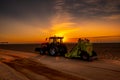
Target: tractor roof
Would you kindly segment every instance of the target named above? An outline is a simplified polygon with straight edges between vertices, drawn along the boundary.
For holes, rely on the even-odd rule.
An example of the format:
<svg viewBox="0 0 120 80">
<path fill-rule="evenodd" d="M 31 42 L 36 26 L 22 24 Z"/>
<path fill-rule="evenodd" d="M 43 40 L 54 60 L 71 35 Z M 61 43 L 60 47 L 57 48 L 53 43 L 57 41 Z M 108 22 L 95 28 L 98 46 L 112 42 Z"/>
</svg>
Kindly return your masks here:
<svg viewBox="0 0 120 80">
<path fill-rule="evenodd" d="M 49 39 L 63 39 L 65 37 L 49 37 Z"/>
</svg>

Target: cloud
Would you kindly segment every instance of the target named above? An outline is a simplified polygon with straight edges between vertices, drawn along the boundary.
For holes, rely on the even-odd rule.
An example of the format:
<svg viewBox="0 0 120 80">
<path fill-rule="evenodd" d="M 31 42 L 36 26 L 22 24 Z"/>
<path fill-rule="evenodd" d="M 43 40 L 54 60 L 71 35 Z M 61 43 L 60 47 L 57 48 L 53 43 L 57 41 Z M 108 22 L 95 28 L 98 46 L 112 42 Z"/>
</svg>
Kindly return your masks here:
<svg viewBox="0 0 120 80">
<path fill-rule="evenodd" d="M 85 17 L 93 18 L 97 18 L 106 16 L 116 14 L 120 14 L 120 1 L 118 0 L 68 0 L 65 5 L 67 6 L 64 6 L 67 10 L 72 15 L 77 18 L 78 17 L 87 18 Z"/>
<path fill-rule="evenodd" d="M 112 15 L 104 17 L 104 19 L 109 20 L 119 20 L 120 22 L 120 14 L 118 15 Z"/>
<path fill-rule="evenodd" d="M 25 38 L 30 37 L 27 39 L 31 40 L 33 37 L 37 39 L 40 37 L 40 38 L 44 37 L 45 38 L 49 36 L 57 35 L 71 37 L 89 36 L 114 35 L 119 34 L 120 8 L 120 0 L 11 0 L 13 1 L 7 0 L 0 0 L 0 27 L 1 25 L 0 31 L 2 34 L 0 36 L 4 36 L 2 35 L 8 36 L 8 34 L 11 34 L 11 36 L 16 36 L 17 39 L 20 35 L 22 37 L 24 36 Z M 113 22 L 118 22 L 116 23 L 111 23 Z"/>
<path fill-rule="evenodd" d="M 51 23 L 52 25 L 50 30 L 54 33 L 52 34 L 57 34 L 58 35 L 59 34 L 60 35 L 64 33 L 65 34 L 75 30 L 77 29 L 72 30 L 74 29 L 70 27 L 74 27 L 75 25 L 76 24 L 72 21 L 74 17 L 72 17 L 71 13 L 70 13 L 63 7 L 66 5 L 65 2 L 67 0 L 56 0 L 56 3 L 54 9 L 55 7 L 55 12 L 56 12 L 53 17 L 51 21 Z"/>
</svg>

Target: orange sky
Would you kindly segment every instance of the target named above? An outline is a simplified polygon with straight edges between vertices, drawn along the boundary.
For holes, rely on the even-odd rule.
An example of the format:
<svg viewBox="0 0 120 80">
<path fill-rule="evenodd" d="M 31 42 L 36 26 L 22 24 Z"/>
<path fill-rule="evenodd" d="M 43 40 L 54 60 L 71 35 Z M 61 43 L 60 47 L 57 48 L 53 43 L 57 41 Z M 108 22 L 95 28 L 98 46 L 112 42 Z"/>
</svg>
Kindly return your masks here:
<svg viewBox="0 0 120 80">
<path fill-rule="evenodd" d="M 79 23 L 81 24 L 77 23 L 78 24 L 71 22 L 64 22 L 57 24 L 59 23 L 55 24 L 55 22 L 52 27 L 46 28 L 33 27 L 29 25 L 23 25 L 21 24 L 22 25 L 18 25 L 23 27 L 20 27 L 14 28 L 17 32 L 10 33 L 6 33 L 7 35 L 8 36 L 3 36 L 1 33 L 0 35 L 5 38 L 3 38 L 3 41 L 7 41 L 13 43 L 33 43 L 44 42 L 47 37 L 48 39 L 48 37 L 56 35 L 57 36 L 61 36 L 65 37 L 64 41 L 67 42 L 76 42 L 77 40 L 77 38 L 84 37 L 91 37 L 108 36 L 119 36 L 120 34 L 119 29 L 119 25 L 116 25 L 112 23 L 108 23 L 95 21 L 87 21 L 89 22 Z M 91 42 L 102 42 L 106 41 L 104 42 L 110 41 L 108 42 L 113 41 L 120 41 L 120 38 L 113 37 L 111 38 L 107 37 L 103 37 L 106 39 L 100 38 L 91 38 L 93 39 L 89 38 L 93 41 Z M 28 27 L 24 27 L 26 26 L 30 26 L 29 27 L 29 29 L 27 29 Z M 16 23 L 15 27 L 16 26 L 18 26 Z M 2 37 L 1 40 L 2 42 Z M 73 39 L 74 38 L 76 39 Z"/>
<path fill-rule="evenodd" d="M 76 42 L 78 38 L 88 38 L 93 42 L 120 42 L 120 15 L 120 11 L 119 7 L 120 1 L 104 0 L 93 0 L 89 1 L 85 0 L 55 0 L 57 1 L 50 0 L 46 1 L 44 0 L 36 1 L 32 0 L 27 3 L 23 1 L 25 0 L 18 2 L 11 2 L 8 0 L 5 1 L 0 2 L 1 7 L 0 8 L 1 9 L 0 14 L 0 42 L 19 43 L 37 43 L 44 42 L 46 38 L 56 35 L 56 36 L 60 36 L 64 37 L 64 41 L 67 42 Z M 5 3 L 8 1 L 10 3 Z M 90 6 L 86 5 L 89 4 Z M 101 3 L 98 2 L 101 1 Z"/>
</svg>

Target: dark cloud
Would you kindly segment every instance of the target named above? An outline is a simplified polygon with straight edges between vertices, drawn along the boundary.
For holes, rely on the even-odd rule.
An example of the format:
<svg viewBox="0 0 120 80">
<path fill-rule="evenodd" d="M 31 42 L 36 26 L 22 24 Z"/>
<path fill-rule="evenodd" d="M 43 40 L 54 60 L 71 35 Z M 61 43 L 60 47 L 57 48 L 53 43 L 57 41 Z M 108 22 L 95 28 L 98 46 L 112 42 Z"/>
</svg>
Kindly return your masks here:
<svg viewBox="0 0 120 80">
<path fill-rule="evenodd" d="M 50 0 L 0 0 L 0 16 L 8 16 L 14 18 L 23 19 L 23 20 L 28 18 L 29 20 L 29 17 L 36 17 L 44 19 L 48 19 L 46 18 L 52 15 L 54 10 L 53 11 L 54 2 Z"/>
<path fill-rule="evenodd" d="M 110 20 L 114 20 L 114 22 L 119 22 L 120 20 L 120 0 L 0 0 L 0 24 L 2 28 L 0 29 L 4 32 L 6 28 L 10 27 L 9 24 L 12 27 L 14 23 L 11 25 L 11 20 L 18 22 L 20 24 L 24 24 L 30 26 L 44 28 L 42 27 L 46 28 L 50 27 L 55 24 L 68 22 L 71 23 L 78 23 L 83 20 L 88 19 L 92 20 L 93 19 L 97 20 L 99 19 Z M 7 26 L 6 24 L 7 22 Z"/>
<path fill-rule="evenodd" d="M 47 20 L 47 18 L 52 16 L 59 10 L 55 10 L 60 8 L 63 11 L 61 12 L 65 11 L 77 18 L 80 17 L 84 18 L 89 17 L 94 18 L 98 17 L 102 17 L 112 15 L 120 14 L 120 0 L 0 0 L 0 16 L 9 16 L 17 18 L 25 19 L 32 16 L 38 17 L 43 19 Z M 55 7 L 56 5 L 57 3 L 57 7 Z"/>
<path fill-rule="evenodd" d="M 94 18 L 99 17 L 101 17 L 113 15 L 117 15 L 120 14 L 120 0 L 65 0 L 66 3 L 64 5 L 64 9 L 66 10 L 73 15 L 75 16 L 73 17 L 81 17 L 85 18 L 85 17 L 89 18 L 89 17 L 93 18 L 96 17 Z"/>
<path fill-rule="evenodd" d="M 5 29 L 10 27 L 13 28 L 12 26 L 15 26 L 12 24 L 11 26 L 11 22 L 12 20 L 17 22 L 18 23 L 16 26 L 20 24 L 25 24 L 23 25 L 30 26 L 44 28 L 50 27 L 51 23 L 50 21 L 52 16 L 53 16 L 55 12 L 54 11 L 54 4 L 55 4 L 54 0 L 50 1 L 52 0 L 0 0 L 0 19 L 1 23 L 0 21 L 1 29 L 3 31 L 5 31 Z M 6 26 L 5 22 L 6 24 L 7 22 L 8 26 Z"/>
<path fill-rule="evenodd" d="M 6 35 L 6 37 L 10 34 L 16 36 L 16 38 L 20 36 L 17 35 L 22 35 L 21 37 L 26 36 L 30 36 L 30 38 L 32 34 L 40 36 L 39 35 L 47 34 L 60 33 L 62 32 L 66 34 L 66 35 L 69 34 L 68 36 L 75 33 L 73 32 L 75 32 L 79 35 L 77 32 L 80 32 L 81 35 L 83 30 L 84 31 L 84 25 L 88 30 L 90 29 L 91 31 L 86 32 L 85 34 L 83 31 L 83 35 L 90 34 L 94 36 L 92 33 L 96 29 L 97 31 L 97 27 L 99 30 L 100 28 L 102 33 L 97 35 L 101 35 L 105 34 L 102 31 L 101 26 L 104 28 L 103 22 L 105 22 L 105 24 L 110 25 L 108 26 L 104 26 L 107 28 L 105 29 L 102 30 L 109 33 L 119 34 L 119 30 L 120 14 L 120 0 L 0 0 L 0 37 Z M 106 29 L 111 25 L 107 22 L 107 20 L 116 23 L 111 23 L 115 26 L 111 26 L 111 32 Z M 92 31 L 91 29 L 91 28 L 96 28 Z M 97 26 L 97 24 L 99 25 L 100 23 L 100 26 Z M 94 26 L 91 24 L 94 23 Z M 96 21 L 99 20 L 100 18 L 100 21 Z M 116 30 L 115 28 L 116 26 Z"/>
</svg>

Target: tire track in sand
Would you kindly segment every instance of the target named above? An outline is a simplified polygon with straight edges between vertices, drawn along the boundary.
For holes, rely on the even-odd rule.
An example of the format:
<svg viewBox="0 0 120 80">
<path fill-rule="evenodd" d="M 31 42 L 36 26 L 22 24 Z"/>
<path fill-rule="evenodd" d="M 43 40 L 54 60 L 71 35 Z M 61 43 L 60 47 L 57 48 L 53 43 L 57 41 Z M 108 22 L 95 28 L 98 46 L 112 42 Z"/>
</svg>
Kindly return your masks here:
<svg viewBox="0 0 120 80">
<path fill-rule="evenodd" d="M 84 80 L 86 79 L 82 78 L 68 74 L 55 70 L 48 67 L 42 64 L 30 59 L 22 58 L 21 59 L 17 59 L 10 62 L 3 62 L 14 69 L 19 72 L 23 74 L 28 78 L 31 80 L 39 80 L 39 78 L 42 78 L 42 80 Z M 35 77 L 32 77 L 33 76 Z"/>
</svg>

